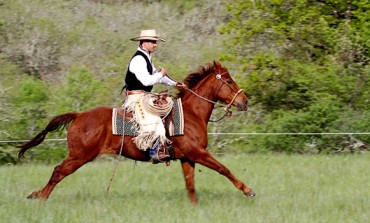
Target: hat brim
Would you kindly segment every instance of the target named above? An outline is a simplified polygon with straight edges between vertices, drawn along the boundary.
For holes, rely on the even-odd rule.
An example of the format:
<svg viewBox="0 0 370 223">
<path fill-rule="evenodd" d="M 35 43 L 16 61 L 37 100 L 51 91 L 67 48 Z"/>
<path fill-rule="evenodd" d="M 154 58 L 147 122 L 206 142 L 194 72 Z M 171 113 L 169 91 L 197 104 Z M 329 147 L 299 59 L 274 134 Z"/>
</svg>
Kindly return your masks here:
<svg viewBox="0 0 370 223">
<path fill-rule="evenodd" d="M 164 39 L 160 37 L 146 36 L 142 36 L 138 37 L 132 38 L 130 40 L 134 41 L 147 40 L 152 40 L 165 42 L 167 40 L 164 40 Z"/>
</svg>

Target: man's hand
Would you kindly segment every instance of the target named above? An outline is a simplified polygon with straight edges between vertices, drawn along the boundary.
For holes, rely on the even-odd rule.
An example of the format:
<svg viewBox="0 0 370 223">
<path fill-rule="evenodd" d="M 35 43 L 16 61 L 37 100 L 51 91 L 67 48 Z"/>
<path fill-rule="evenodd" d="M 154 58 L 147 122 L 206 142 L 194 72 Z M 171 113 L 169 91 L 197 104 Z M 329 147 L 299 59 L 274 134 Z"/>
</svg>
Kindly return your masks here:
<svg viewBox="0 0 370 223">
<path fill-rule="evenodd" d="M 163 77 L 166 76 L 166 72 L 164 68 L 160 68 L 162 69 L 160 71 Z"/>
<path fill-rule="evenodd" d="M 178 82 L 177 81 L 176 86 L 177 88 L 181 89 L 185 89 L 187 87 L 184 83 Z"/>
<path fill-rule="evenodd" d="M 165 75 L 166 77 L 166 72 L 164 68 L 160 67 L 159 67 L 153 72 L 156 73 L 161 73 L 163 78 Z"/>
</svg>

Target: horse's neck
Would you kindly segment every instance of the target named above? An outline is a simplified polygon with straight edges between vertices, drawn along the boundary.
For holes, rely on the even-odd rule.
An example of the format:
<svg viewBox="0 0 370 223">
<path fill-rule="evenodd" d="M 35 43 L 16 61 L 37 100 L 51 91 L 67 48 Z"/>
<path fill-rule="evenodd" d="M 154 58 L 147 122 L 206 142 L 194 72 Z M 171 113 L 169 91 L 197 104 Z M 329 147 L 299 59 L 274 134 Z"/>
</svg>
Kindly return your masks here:
<svg viewBox="0 0 370 223">
<path fill-rule="evenodd" d="M 187 92 L 182 99 L 183 103 L 184 110 L 185 116 L 186 116 L 193 119 L 193 120 L 197 120 L 197 123 L 200 124 L 207 125 L 213 109 L 214 108 L 214 104 L 203 99 L 190 92 Z M 200 94 L 202 93 L 194 92 L 201 96 L 208 99 L 209 97 L 208 95 Z"/>
</svg>

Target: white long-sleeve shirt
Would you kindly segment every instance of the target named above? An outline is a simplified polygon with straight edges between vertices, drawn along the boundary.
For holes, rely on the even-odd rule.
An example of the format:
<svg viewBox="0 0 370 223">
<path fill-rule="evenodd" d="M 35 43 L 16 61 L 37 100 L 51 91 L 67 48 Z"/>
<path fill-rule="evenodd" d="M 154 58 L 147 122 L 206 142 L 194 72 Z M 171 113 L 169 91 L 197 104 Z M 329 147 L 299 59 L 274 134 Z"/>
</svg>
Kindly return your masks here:
<svg viewBox="0 0 370 223">
<path fill-rule="evenodd" d="M 157 83 L 173 86 L 177 83 L 166 76 L 164 76 L 159 72 L 154 72 L 151 76 L 149 73 L 147 69 L 147 64 L 145 58 L 139 55 L 133 57 L 129 65 L 129 68 L 130 72 L 134 73 L 137 79 L 145 86 L 151 86 Z M 148 54 L 148 52 L 147 52 L 139 47 L 138 46 L 138 50 L 144 53 L 148 58 L 151 61 L 152 55 Z M 153 71 L 157 70 L 156 69 L 153 63 L 151 63 Z"/>
</svg>

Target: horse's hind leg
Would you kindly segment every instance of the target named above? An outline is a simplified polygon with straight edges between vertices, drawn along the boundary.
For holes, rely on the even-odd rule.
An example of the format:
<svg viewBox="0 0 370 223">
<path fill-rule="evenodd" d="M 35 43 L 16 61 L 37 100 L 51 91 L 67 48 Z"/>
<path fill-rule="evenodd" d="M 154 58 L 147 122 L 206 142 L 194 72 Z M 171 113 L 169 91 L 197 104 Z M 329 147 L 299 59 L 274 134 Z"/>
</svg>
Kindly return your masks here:
<svg viewBox="0 0 370 223">
<path fill-rule="evenodd" d="M 44 188 L 38 191 L 35 191 L 30 194 L 27 198 L 34 199 L 38 198 L 41 199 L 48 199 L 49 196 L 54 188 L 62 179 L 76 171 L 79 168 L 85 164 L 90 161 L 95 157 L 89 159 L 83 158 L 77 158 L 69 156 L 66 160 L 61 163 L 60 165 L 56 166 L 49 181 Z"/>
<path fill-rule="evenodd" d="M 202 150 L 204 151 L 199 151 L 199 153 L 194 156 L 194 160 L 193 161 L 207 167 L 216 171 L 225 176 L 233 183 L 235 187 L 242 191 L 245 195 L 249 197 L 253 197 L 255 196 L 255 192 L 241 181 L 234 176 L 230 171 L 230 170 L 223 165 L 214 158 L 207 150 Z"/>
<path fill-rule="evenodd" d="M 188 195 L 190 200 L 193 204 L 197 204 L 197 200 L 195 192 L 194 179 L 194 173 L 195 163 L 191 162 L 187 160 L 182 159 L 181 162 L 183 172 L 185 181 L 186 187 L 188 191 Z"/>
</svg>

